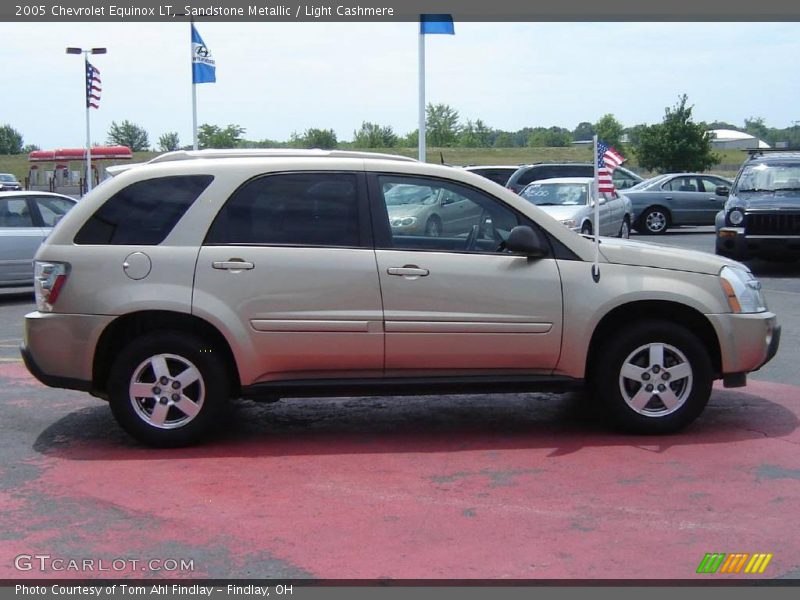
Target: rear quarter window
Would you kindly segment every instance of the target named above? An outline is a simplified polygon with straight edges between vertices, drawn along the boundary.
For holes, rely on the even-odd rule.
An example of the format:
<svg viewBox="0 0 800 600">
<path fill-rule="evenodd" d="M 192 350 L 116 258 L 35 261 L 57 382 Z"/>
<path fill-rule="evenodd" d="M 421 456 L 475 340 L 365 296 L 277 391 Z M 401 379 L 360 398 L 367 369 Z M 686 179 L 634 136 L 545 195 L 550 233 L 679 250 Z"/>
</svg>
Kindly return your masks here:
<svg viewBox="0 0 800 600">
<path fill-rule="evenodd" d="M 92 215 L 78 232 L 73 241 L 77 244 L 122 245 L 157 245 L 163 241 L 192 204 L 214 179 L 211 175 L 187 175 L 162 177 L 139 181 L 130 185 L 113 195 Z"/>
</svg>

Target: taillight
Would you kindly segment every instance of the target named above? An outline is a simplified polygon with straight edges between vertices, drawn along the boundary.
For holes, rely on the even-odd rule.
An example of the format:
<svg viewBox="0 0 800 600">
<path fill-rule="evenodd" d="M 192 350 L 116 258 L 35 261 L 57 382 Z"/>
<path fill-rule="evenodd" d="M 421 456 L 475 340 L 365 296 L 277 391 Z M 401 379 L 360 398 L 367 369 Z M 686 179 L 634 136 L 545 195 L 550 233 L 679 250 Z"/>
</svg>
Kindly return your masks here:
<svg viewBox="0 0 800 600">
<path fill-rule="evenodd" d="M 69 263 L 34 261 L 35 270 L 34 277 L 35 297 L 38 311 L 52 311 L 54 305 L 57 300 L 69 274 Z"/>
</svg>

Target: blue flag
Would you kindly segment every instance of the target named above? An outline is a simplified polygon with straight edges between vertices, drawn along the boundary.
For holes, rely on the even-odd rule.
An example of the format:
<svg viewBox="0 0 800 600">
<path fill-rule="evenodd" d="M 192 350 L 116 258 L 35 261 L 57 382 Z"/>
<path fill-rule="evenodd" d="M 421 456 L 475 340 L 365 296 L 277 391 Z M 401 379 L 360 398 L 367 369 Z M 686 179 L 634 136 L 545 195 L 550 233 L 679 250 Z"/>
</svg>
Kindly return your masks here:
<svg viewBox="0 0 800 600">
<path fill-rule="evenodd" d="M 454 35 L 454 24 L 451 14 L 422 14 L 420 17 L 420 34 L 449 34 Z"/>
<path fill-rule="evenodd" d="M 192 78 L 193 84 L 215 82 L 215 62 L 211 54 L 192 23 L 191 28 L 192 64 Z"/>
</svg>

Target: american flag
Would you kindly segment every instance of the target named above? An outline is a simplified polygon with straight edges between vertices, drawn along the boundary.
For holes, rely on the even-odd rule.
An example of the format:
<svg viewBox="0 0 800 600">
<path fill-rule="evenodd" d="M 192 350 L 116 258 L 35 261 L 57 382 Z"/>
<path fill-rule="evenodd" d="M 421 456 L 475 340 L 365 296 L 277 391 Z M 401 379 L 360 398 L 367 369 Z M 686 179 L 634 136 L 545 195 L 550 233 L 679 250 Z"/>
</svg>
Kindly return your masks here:
<svg viewBox="0 0 800 600">
<path fill-rule="evenodd" d="M 101 85 L 101 80 L 99 76 L 100 71 L 90 63 L 87 60 L 86 65 L 86 104 L 87 108 L 91 107 L 97 109 L 99 108 L 100 94 L 102 90 Z"/>
<path fill-rule="evenodd" d="M 598 170 L 598 192 L 614 192 L 615 190 L 612 179 L 613 171 L 624 162 L 625 158 L 613 148 L 598 140 L 597 145 L 597 154 L 596 159 Z"/>
</svg>

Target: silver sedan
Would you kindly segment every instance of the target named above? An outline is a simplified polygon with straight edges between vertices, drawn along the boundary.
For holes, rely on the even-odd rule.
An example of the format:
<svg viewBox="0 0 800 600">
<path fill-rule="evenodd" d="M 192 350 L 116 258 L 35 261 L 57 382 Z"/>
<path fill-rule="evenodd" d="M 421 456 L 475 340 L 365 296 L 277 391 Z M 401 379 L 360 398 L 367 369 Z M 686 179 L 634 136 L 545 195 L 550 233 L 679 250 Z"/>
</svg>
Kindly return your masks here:
<svg viewBox="0 0 800 600">
<path fill-rule="evenodd" d="M 33 286 L 33 258 L 39 247 L 52 228 L 76 203 L 75 199 L 66 196 L 47 192 L 16 191 L 12 192 L 0 192 L 0 287 Z"/>
<path fill-rule="evenodd" d="M 587 235 L 594 232 L 594 204 L 591 199 L 590 191 L 593 177 L 571 177 L 569 178 L 556 178 L 537 181 L 526 186 L 520 193 L 522 197 L 543 210 L 572 230 Z M 599 232 L 601 236 L 615 236 L 629 238 L 632 219 L 631 203 L 626 196 L 615 193 L 602 193 L 600 199 L 600 227 Z"/>
<path fill-rule="evenodd" d="M 634 228 L 641 234 L 663 234 L 669 227 L 683 225 L 714 225 L 716 213 L 723 209 L 726 197 L 716 194 L 717 188 L 730 188 L 732 181 L 721 176 L 696 173 L 675 173 L 661 175 L 647 180 L 627 190 L 626 194 L 631 200 L 634 213 Z"/>
</svg>

